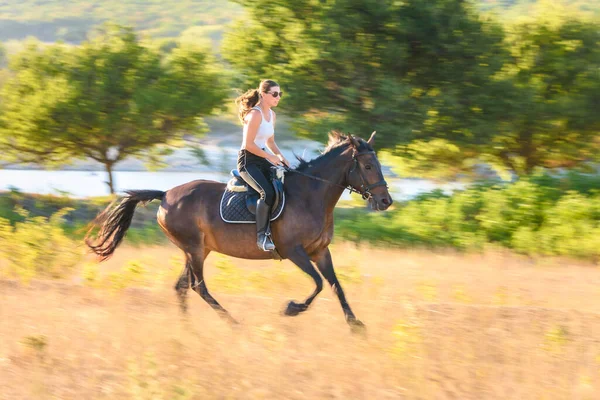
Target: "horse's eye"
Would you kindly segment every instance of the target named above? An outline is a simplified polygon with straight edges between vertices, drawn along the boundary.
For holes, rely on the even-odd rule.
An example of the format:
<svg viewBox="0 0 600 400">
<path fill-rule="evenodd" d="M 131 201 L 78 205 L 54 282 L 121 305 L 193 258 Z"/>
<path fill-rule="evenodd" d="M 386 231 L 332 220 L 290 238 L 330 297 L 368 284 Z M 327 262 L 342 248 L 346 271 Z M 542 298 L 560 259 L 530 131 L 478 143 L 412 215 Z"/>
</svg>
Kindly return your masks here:
<svg viewBox="0 0 600 400">
<path fill-rule="evenodd" d="M 372 165 L 371 164 L 367 164 L 366 166 L 365 164 L 365 169 L 368 170 L 372 169 Z"/>
</svg>

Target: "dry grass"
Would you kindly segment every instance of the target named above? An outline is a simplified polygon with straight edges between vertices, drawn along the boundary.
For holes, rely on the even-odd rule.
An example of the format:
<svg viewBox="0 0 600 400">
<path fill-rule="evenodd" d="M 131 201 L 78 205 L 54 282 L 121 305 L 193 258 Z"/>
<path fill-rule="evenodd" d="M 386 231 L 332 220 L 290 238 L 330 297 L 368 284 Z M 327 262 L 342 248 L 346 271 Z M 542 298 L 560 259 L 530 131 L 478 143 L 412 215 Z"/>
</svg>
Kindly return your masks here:
<svg viewBox="0 0 600 400">
<path fill-rule="evenodd" d="M 313 283 L 289 262 L 252 262 L 228 259 L 214 255 L 209 256 L 207 282 L 215 297 L 242 323 L 234 329 L 222 321 L 195 293 L 190 292 L 190 317 L 181 318 L 172 286 L 181 267 L 179 253 L 171 246 L 139 249 L 122 248 L 96 271 L 90 263 L 85 266 L 87 281 L 80 272 L 73 282 L 34 281 L 28 287 L 6 279 L 0 285 L 0 399 L 271 399 L 340 398 L 363 399 L 410 398 L 435 399 L 600 399 L 600 271 L 594 267 L 559 261 L 534 262 L 502 254 L 479 256 L 356 248 L 344 243 L 333 248 L 334 260 L 355 313 L 368 325 L 368 337 L 353 336 L 345 324 L 337 299 L 326 288 L 309 311 L 299 317 L 287 318 L 279 315 L 285 303 L 292 298 L 301 300 L 311 292 Z M 137 266 L 128 272 L 136 276 L 121 285 L 114 285 L 124 265 Z M 143 287 L 119 289 L 134 284 Z"/>
</svg>

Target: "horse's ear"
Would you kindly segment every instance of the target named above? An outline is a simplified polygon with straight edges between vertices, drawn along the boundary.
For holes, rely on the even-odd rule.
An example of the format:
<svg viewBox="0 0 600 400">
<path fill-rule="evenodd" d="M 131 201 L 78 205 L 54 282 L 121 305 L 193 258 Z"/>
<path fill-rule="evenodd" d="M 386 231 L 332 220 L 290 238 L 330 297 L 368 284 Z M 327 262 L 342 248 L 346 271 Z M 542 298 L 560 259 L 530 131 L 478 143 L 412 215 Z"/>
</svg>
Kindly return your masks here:
<svg viewBox="0 0 600 400">
<path fill-rule="evenodd" d="M 376 131 L 373 131 L 373 132 L 367 142 L 372 148 L 374 144 L 375 134 L 376 136 Z"/>
<path fill-rule="evenodd" d="M 360 146 L 360 144 L 358 140 L 352 135 L 349 135 L 348 137 L 350 140 L 353 146 L 358 150 Z"/>
</svg>

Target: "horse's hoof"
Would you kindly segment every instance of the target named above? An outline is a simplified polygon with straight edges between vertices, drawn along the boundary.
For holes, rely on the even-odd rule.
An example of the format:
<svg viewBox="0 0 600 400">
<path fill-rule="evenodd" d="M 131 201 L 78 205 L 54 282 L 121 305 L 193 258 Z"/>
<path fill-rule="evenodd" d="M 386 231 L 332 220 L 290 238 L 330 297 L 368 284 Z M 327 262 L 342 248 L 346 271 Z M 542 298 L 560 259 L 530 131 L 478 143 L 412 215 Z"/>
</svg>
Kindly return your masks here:
<svg viewBox="0 0 600 400">
<path fill-rule="evenodd" d="M 218 311 L 217 313 L 223 320 L 227 322 L 232 326 L 238 326 L 239 324 L 239 322 L 234 318 L 226 311 Z"/>
<path fill-rule="evenodd" d="M 300 313 L 306 310 L 306 306 L 302 304 L 295 303 L 294 301 L 290 301 L 284 311 L 284 315 L 289 316 L 296 316 Z"/>
<path fill-rule="evenodd" d="M 353 320 L 348 320 L 348 323 L 350 327 L 353 334 L 358 334 L 366 337 L 367 330 L 365 324 L 361 322 L 362 321 L 355 319 L 351 319 Z"/>
<path fill-rule="evenodd" d="M 227 314 L 226 316 L 225 314 L 225 320 L 232 326 L 237 327 L 235 326 L 240 326 L 240 322 L 231 316 L 232 315 Z"/>
</svg>

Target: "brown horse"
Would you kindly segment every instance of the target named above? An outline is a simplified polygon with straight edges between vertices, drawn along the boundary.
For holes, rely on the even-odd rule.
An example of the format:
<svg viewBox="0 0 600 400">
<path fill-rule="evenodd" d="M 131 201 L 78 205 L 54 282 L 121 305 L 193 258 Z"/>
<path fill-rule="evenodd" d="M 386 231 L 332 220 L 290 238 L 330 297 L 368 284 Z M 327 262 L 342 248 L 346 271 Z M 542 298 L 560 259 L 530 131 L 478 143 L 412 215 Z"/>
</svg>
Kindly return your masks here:
<svg viewBox="0 0 600 400">
<path fill-rule="evenodd" d="M 284 315 L 294 316 L 306 310 L 322 289 L 323 281 L 312 261 L 337 294 L 347 321 L 351 327 L 362 328 L 363 324 L 356 318 L 349 305 L 334 271 L 331 254 L 328 248 L 333 236 L 333 210 L 346 187 L 363 195 L 370 202 L 373 209 L 385 210 L 393 203 L 382 173 L 380 164 L 373 149 L 375 131 L 367 142 L 351 135 L 345 136 L 334 131 L 330 136 L 329 144 L 322 155 L 308 162 L 299 158 L 300 165 L 286 174 L 285 187 L 286 205 L 280 217 L 272 223 L 272 238 L 281 257 L 288 259 L 313 278 L 317 288 L 302 304 L 290 300 Z M 190 286 L 214 309 L 227 319 L 234 322 L 230 315 L 209 293 L 203 275 L 204 261 L 211 251 L 243 259 L 269 259 L 272 255 L 259 249 L 256 244 L 256 233 L 254 224 L 227 224 L 220 218 L 219 205 L 226 184 L 207 180 L 196 180 L 165 191 L 144 190 L 130 191 L 117 207 L 108 206 L 95 220 L 95 224 L 103 224 L 95 240 L 87 237 L 86 242 L 95 253 L 103 260 L 109 257 L 120 243 L 129 227 L 137 204 L 158 199 L 162 201 L 157 214 L 158 223 L 168 238 L 184 252 L 186 257 L 186 268 L 175 286 L 184 312 L 186 308 L 186 293 Z"/>
</svg>

